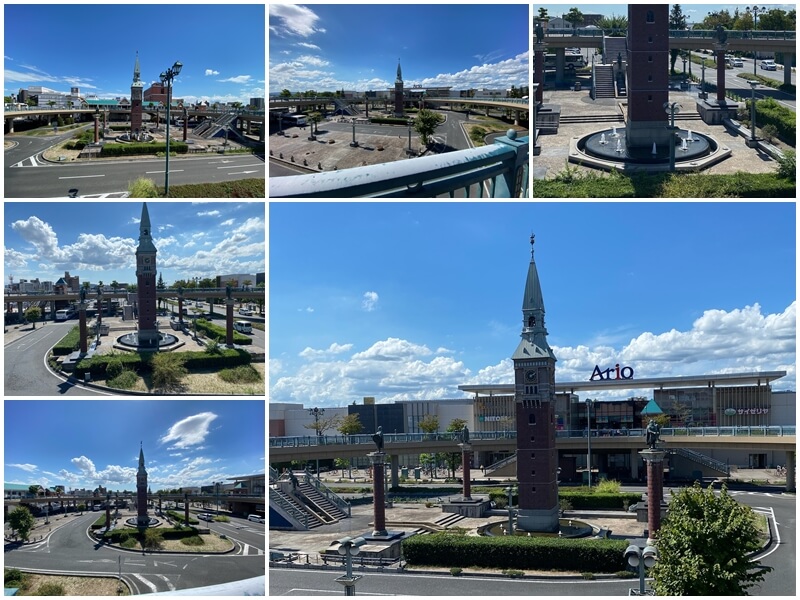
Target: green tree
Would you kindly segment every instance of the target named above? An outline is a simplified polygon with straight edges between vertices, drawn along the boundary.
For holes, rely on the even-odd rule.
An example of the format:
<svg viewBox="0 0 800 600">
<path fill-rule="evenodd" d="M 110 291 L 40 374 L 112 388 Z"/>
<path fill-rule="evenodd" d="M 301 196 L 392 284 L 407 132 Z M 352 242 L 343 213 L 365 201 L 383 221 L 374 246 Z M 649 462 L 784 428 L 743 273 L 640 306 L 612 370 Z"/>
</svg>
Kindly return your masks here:
<svg viewBox="0 0 800 600">
<path fill-rule="evenodd" d="M 287 89 L 283 89 L 280 93 L 279 96 L 282 98 L 289 98 L 293 95 L 291 91 Z"/>
<path fill-rule="evenodd" d="M 784 31 L 789 30 L 794 31 L 796 28 L 796 20 L 794 14 L 795 11 L 788 13 L 781 9 L 772 9 L 758 16 L 757 24 L 759 30 L 776 31 Z"/>
<path fill-rule="evenodd" d="M 24 506 L 19 506 L 9 514 L 8 519 L 9 524 L 12 530 L 17 532 L 20 538 L 24 541 L 28 540 L 30 531 L 32 530 L 35 522 L 34 518 L 28 508 Z"/>
<path fill-rule="evenodd" d="M 446 432 L 458 432 L 462 431 L 465 426 L 467 425 L 467 421 L 463 419 L 459 418 L 454 418 L 447 427 Z"/>
<path fill-rule="evenodd" d="M 572 7 L 569 11 L 564 17 L 564 20 L 568 22 L 575 28 L 576 28 L 584 21 L 584 17 L 582 12 L 576 7 Z"/>
<path fill-rule="evenodd" d="M 414 129 L 420 136 L 423 146 L 427 147 L 430 143 L 430 139 L 440 122 L 440 118 L 438 114 L 428 109 L 423 109 L 418 111 L 416 118 L 414 121 Z"/>
<path fill-rule="evenodd" d="M 166 285 L 163 280 L 163 276 L 161 272 L 159 272 L 159 274 L 156 286 L 157 290 L 164 290 L 166 289 Z M 158 298 L 159 308 L 163 307 L 162 306 L 164 301 L 164 298 L 160 297 Z"/>
<path fill-rule="evenodd" d="M 342 418 L 342 417 L 338 415 L 326 416 L 323 414 L 317 416 L 313 422 L 303 425 L 304 428 L 314 430 L 318 436 L 324 435 L 324 432 L 333 428 L 337 428 Z"/>
<path fill-rule="evenodd" d="M 344 476 L 344 470 L 350 466 L 350 462 L 349 459 L 343 458 L 336 458 L 334 461 L 334 467 L 341 470 Z"/>
<path fill-rule="evenodd" d="M 671 499 L 667 516 L 657 535 L 658 560 L 649 573 L 654 579 L 654 589 L 657 595 L 683 596 L 688 595 L 718 596 L 747 595 L 747 590 L 773 569 L 757 561 L 751 562 L 748 555 L 761 547 L 754 513 L 750 507 L 737 503 L 728 493 L 724 484 L 718 497 L 710 486 L 705 490 L 696 482 L 693 487 L 683 489 Z"/>
<path fill-rule="evenodd" d="M 310 121 L 312 125 L 311 138 L 314 138 L 316 133 L 318 133 L 318 123 L 323 120 L 323 115 L 318 111 L 314 111 L 307 115 L 308 120 Z"/>
<path fill-rule="evenodd" d="M 421 453 L 419 456 L 419 460 L 420 466 L 424 469 L 428 469 L 429 474 L 433 477 L 435 477 L 434 468 L 436 464 L 436 458 L 434 454 L 426 453 Z"/>
<path fill-rule="evenodd" d="M 343 435 L 352 435 L 357 434 L 363 431 L 363 426 L 357 413 L 352 413 L 343 417 L 339 423 L 337 429 Z"/>
<path fill-rule="evenodd" d="M 24 314 L 27 321 L 31 322 L 35 330 L 35 322 L 41 318 L 41 309 L 37 306 L 31 306 L 26 309 Z"/>
<path fill-rule="evenodd" d="M 543 7 L 539 7 L 538 10 L 538 17 L 539 19 L 544 20 L 549 19 L 548 14 L 548 9 L 547 9 Z"/>
<path fill-rule="evenodd" d="M 612 14 L 613 15 L 603 17 L 597 21 L 597 26 L 606 31 L 616 30 L 619 32 L 626 30 L 628 25 L 627 16 Z M 622 33 L 617 33 L 616 36 L 617 37 Z"/>
<path fill-rule="evenodd" d="M 455 471 L 461 464 L 462 460 L 462 456 L 460 452 L 454 452 L 450 453 L 446 453 L 445 460 L 452 477 L 455 477 Z M 467 424 L 466 420 L 458 418 L 454 418 L 447 427 L 446 431 L 453 433 L 461 432 Z"/>
<path fill-rule="evenodd" d="M 424 433 L 428 434 L 437 432 L 439 428 L 439 421 L 438 416 L 434 415 L 424 415 L 422 419 L 419 420 L 418 425 L 419 429 Z"/>
<path fill-rule="evenodd" d="M 30 485 L 28 489 L 29 494 L 30 494 L 35 497 L 38 496 L 39 493 L 41 489 L 41 486 L 37 485 Z"/>
<path fill-rule="evenodd" d="M 669 19 L 669 29 L 686 30 L 686 17 L 683 15 L 682 10 L 679 4 L 674 4 L 670 12 Z M 670 69 L 673 74 L 675 71 L 675 64 L 682 50 L 678 48 L 674 48 L 670 50 Z"/>
<path fill-rule="evenodd" d="M 144 533 L 144 538 L 142 542 L 142 547 L 150 549 L 158 549 L 161 547 L 164 540 L 162 533 L 159 530 L 151 528 L 147 528 Z"/>
</svg>

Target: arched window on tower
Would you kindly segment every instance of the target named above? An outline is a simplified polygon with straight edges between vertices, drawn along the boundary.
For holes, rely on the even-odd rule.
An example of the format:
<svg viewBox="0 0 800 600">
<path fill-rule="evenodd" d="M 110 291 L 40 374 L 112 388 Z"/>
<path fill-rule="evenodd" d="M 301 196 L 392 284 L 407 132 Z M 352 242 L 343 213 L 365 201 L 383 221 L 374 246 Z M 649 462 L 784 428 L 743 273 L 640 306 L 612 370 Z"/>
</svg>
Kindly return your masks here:
<svg viewBox="0 0 800 600">
<path fill-rule="evenodd" d="M 536 323 L 536 321 L 535 316 L 530 316 L 528 320 L 528 327 L 535 327 Z"/>
<path fill-rule="evenodd" d="M 649 23 L 653 23 L 655 22 L 654 15 L 654 11 L 650 10 L 648 10 L 646 16 L 646 22 Z"/>
</svg>

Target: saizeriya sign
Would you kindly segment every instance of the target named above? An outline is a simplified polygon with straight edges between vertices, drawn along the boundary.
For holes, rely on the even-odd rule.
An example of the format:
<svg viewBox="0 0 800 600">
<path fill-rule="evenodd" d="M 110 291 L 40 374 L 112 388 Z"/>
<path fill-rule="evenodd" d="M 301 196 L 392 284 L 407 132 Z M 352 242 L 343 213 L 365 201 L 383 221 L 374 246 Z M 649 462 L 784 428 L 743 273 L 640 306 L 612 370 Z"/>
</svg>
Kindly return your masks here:
<svg viewBox="0 0 800 600">
<path fill-rule="evenodd" d="M 620 364 L 616 364 L 615 367 L 602 370 L 596 365 L 589 381 L 606 380 L 626 380 L 633 379 L 634 375 L 633 367 L 627 366 L 620 368 Z"/>
</svg>

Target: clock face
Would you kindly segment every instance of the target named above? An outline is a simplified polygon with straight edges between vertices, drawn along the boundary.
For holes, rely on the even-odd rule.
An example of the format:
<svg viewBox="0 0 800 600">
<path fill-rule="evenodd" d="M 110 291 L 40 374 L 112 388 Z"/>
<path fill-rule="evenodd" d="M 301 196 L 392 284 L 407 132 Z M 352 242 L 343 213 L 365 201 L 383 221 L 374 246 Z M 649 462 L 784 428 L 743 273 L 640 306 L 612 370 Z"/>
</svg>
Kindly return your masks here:
<svg viewBox="0 0 800 600">
<path fill-rule="evenodd" d="M 149 264 L 150 262 L 150 258 L 145 256 L 144 261 L 145 264 Z"/>
<path fill-rule="evenodd" d="M 525 376 L 527 381 L 530 382 L 535 382 L 537 378 L 537 374 L 535 370 L 530 370 L 526 372 Z"/>
</svg>

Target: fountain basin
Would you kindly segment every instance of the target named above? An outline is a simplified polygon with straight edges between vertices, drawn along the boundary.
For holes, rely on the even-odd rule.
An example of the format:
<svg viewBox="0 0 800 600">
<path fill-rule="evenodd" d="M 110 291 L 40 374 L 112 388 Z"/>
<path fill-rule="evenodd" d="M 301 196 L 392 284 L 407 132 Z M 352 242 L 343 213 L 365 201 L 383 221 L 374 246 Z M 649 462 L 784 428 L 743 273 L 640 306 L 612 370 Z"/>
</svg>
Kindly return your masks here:
<svg viewBox="0 0 800 600">
<path fill-rule="evenodd" d="M 140 527 L 137 517 L 132 517 L 125 520 L 126 525 L 136 527 Z M 154 527 L 159 525 L 160 521 L 153 517 L 149 517 L 149 521 L 146 527 Z"/>
<path fill-rule="evenodd" d="M 574 163 L 606 170 L 629 171 L 669 171 L 669 147 L 665 145 L 657 146 L 655 155 L 650 144 L 645 147 L 627 148 L 625 144 L 625 128 L 617 128 L 618 137 L 613 137 L 611 129 L 605 129 L 584 136 L 571 138 L 570 145 L 569 161 Z M 691 136 L 695 141 L 686 144 L 687 150 L 681 150 L 682 140 L 690 135 L 687 129 L 678 129 L 677 134 L 675 156 L 675 171 L 697 171 L 707 168 L 731 155 L 730 148 L 719 143 L 713 137 L 691 130 Z M 621 151 L 617 151 L 617 140 L 619 140 Z M 602 145 L 603 135 L 607 143 Z"/>
<path fill-rule="evenodd" d="M 586 522 L 575 519 L 559 519 L 559 532 L 530 532 L 518 529 L 515 521 L 515 528 L 514 535 L 522 537 L 540 537 L 563 538 L 584 538 L 596 534 L 599 529 Z M 507 521 L 500 521 L 477 528 L 479 535 L 492 536 L 501 536 L 506 535 L 505 531 L 507 526 Z"/>
<path fill-rule="evenodd" d="M 158 343 L 158 348 L 150 345 L 143 346 L 139 345 L 138 332 L 133 332 L 131 333 L 125 334 L 117 338 L 117 343 L 126 348 L 133 350 L 163 350 L 168 349 L 179 341 L 176 336 L 168 333 L 163 333 L 159 332 Z"/>
</svg>

